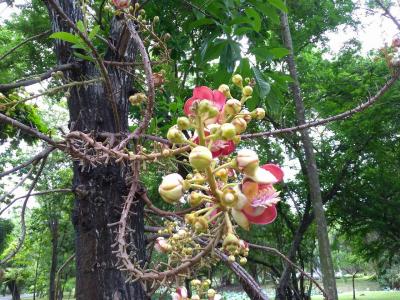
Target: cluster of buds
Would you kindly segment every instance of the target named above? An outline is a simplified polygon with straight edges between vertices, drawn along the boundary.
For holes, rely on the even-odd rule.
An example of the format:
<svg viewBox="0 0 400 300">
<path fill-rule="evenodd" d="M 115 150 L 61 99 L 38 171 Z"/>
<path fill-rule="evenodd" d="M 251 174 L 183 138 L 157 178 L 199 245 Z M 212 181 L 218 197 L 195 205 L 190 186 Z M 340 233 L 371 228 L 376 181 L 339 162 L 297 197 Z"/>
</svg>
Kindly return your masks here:
<svg viewBox="0 0 400 300">
<path fill-rule="evenodd" d="M 229 261 L 236 261 L 237 256 L 241 264 L 246 264 L 248 252 L 248 245 L 237 236 L 235 223 L 246 230 L 250 230 L 250 224 L 268 224 L 274 221 L 277 215 L 276 205 L 279 200 L 279 193 L 275 189 L 273 185 L 283 179 L 283 171 L 276 164 L 268 164 L 260 165 L 260 159 L 255 151 L 248 149 L 242 149 L 238 151 L 236 156 L 230 156 L 235 150 L 241 139 L 240 135 L 247 129 L 248 123 L 252 120 L 262 120 L 265 116 L 265 109 L 257 108 L 250 113 L 245 106 L 246 101 L 252 97 L 253 87 L 249 85 L 243 85 L 244 79 L 238 74 L 233 76 L 232 83 L 242 91 L 239 99 L 233 98 L 230 87 L 224 83 L 216 90 L 212 90 L 207 87 L 196 87 L 191 98 L 187 100 L 184 106 L 184 112 L 186 116 L 177 118 L 177 123 L 170 128 L 167 134 L 168 140 L 174 144 L 189 145 L 191 149 L 188 155 L 188 161 L 193 170 L 193 174 L 189 174 L 185 179 L 176 173 L 165 176 L 159 188 L 160 196 L 171 205 L 179 202 L 188 203 L 195 209 L 190 213 L 186 214 L 184 219 L 187 227 L 195 234 L 214 234 L 216 228 L 222 228 L 221 233 L 223 237 L 222 249 L 229 257 Z M 173 246 L 169 240 L 168 245 Z"/>
<path fill-rule="evenodd" d="M 133 105 L 135 106 L 139 106 L 143 103 L 147 101 L 147 96 L 143 93 L 135 93 L 135 94 L 130 96 L 129 98 L 129 102 Z"/>
<path fill-rule="evenodd" d="M 198 253 L 201 248 L 195 241 L 194 243 L 191 233 L 185 228 L 179 227 L 178 223 L 174 222 L 166 222 L 165 229 L 159 231 L 159 234 L 164 234 L 170 237 L 169 238 L 158 237 L 155 242 L 154 249 L 159 253 L 164 254 L 168 254 L 168 260 L 169 265 L 176 265 L 184 259 L 188 259 L 194 254 Z"/>
<path fill-rule="evenodd" d="M 199 300 L 203 299 L 212 300 L 218 300 L 222 299 L 222 298 L 221 294 L 217 293 L 214 289 L 210 288 L 211 283 L 212 282 L 208 279 L 202 281 L 198 279 L 193 279 L 191 282 L 191 286 L 194 293 L 189 299 L 188 294 L 186 287 L 178 287 L 174 293 L 172 295 L 172 299 L 175 300 Z"/>
</svg>

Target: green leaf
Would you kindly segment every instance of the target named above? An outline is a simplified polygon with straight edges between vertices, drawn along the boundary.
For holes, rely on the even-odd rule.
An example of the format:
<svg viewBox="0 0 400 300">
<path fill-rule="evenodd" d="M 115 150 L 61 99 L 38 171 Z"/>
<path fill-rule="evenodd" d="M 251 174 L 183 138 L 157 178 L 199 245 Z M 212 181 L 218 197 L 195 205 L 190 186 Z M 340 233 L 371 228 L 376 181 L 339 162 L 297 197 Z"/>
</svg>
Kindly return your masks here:
<svg viewBox="0 0 400 300">
<path fill-rule="evenodd" d="M 250 0 L 251 3 L 262 13 L 272 21 L 272 23 L 276 24 L 280 24 L 280 19 L 278 14 L 275 9 L 271 9 L 273 8 L 267 3 L 259 2 L 254 0 Z"/>
<path fill-rule="evenodd" d="M 253 74 L 257 84 L 256 87 L 258 89 L 260 96 L 262 99 L 266 97 L 270 91 L 270 85 L 266 80 L 264 76 L 261 71 L 257 68 L 256 67 L 252 67 Z"/>
<path fill-rule="evenodd" d="M 203 60 L 207 61 L 215 59 L 221 56 L 221 54 L 224 49 L 227 45 L 228 44 L 227 40 L 223 40 L 219 39 L 215 41 L 209 41 L 204 44 L 201 51 L 201 55 Z"/>
<path fill-rule="evenodd" d="M 285 4 L 282 0 L 268 0 L 269 3 L 275 7 L 286 13 L 288 12 L 288 10 Z"/>
<path fill-rule="evenodd" d="M 213 20 L 209 18 L 202 18 L 190 23 L 187 28 L 188 31 L 190 31 L 194 29 L 195 28 L 200 27 L 206 25 L 210 25 L 215 23 L 214 20 Z"/>
<path fill-rule="evenodd" d="M 101 26 L 97 25 L 95 26 L 94 26 L 92 30 L 90 32 L 88 36 L 89 38 L 89 40 L 93 40 L 96 36 L 96 35 L 100 29 L 100 27 Z"/>
<path fill-rule="evenodd" d="M 286 48 L 271 48 L 273 49 L 269 49 L 269 51 L 275 58 L 280 59 L 284 57 L 290 53 L 290 51 Z"/>
<path fill-rule="evenodd" d="M 256 55 L 257 60 L 263 61 L 265 60 L 276 59 L 280 59 L 284 57 L 289 54 L 289 50 L 285 48 L 270 48 L 266 46 L 263 46 L 252 49 L 251 52 Z"/>
<path fill-rule="evenodd" d="M 94 59 L 92 57 L 76 52 L 74 52 L 74 54 L 75 56 L 84 60 L 94 62 Z"/>
<path fill-rule="evenodd" d="M 255 9 L 251 8 L 247 8 L 246 7 L 245 12 L 247 16 L 250 20 L 250 24 L 256 32 L 259 32 L 261 28 L 261 18 L 260 16 Z"/>
<path fill-rule="evenodd" d="M 77 28 L 82 32 L 86 32 L 86 29 L 84 23 L 83 24 L 82 20 L 79 20 L 76 24 Z"/>
<path fill-rule="evenodd" d="M 81 39 L 73 34 L 72 34 L 68 32 L 56 32 L 52 34 L 51 33 L 50 38 L 57 39 L 59 39 L 73 44 L 77 44 L 81 43 Z"/>
<path fill-rule="evenodd" d="M 236 28 L 234 34 L 240 36 L 245 34 L 254 30 L 252 27 L 245 26 L 247 27 L 240 27 Z"/>
<path fill-rule="evenodd" d="M 243 58 L 240 62 L 240 63 L 235 72 L 237 74 L 239 74 L 243 76 L 244 77 L 251 77 L 252 75 L 252 73 L 250 63 L 248 58 Z"/>
</svg>

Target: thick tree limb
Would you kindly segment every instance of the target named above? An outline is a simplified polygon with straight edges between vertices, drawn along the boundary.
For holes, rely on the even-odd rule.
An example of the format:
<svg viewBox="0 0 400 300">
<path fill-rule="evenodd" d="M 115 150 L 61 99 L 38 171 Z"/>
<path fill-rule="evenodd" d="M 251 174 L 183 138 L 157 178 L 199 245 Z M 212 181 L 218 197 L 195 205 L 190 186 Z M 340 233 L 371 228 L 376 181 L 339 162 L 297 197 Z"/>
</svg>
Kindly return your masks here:
<svg viewBox="0 0 400 300">
<path fill-rule="evenodd" d="M 238 278 L 242 285 L 245 291 L 251 299 L 256 300 L 268 300 L 269 298 L 265 293 L 262 288 L 246 270 L 241 266 L 238 263 L 234 262 L 233 263 L 229 261 L 228 256 L 221 251 L 215 248 L 215 253 L 225 264 L 229 268 L 233 271 Z"/>
<path fill-rule="evenodd" d="M 25 79 L 17 81 L 13 83 L 5 84 L 0 84 L 0 92 L 6 92 L 12 89 L 24 86 L 29 86 L 40 82 L 51 77 L 53 72 L 69 70 L 78 67 L 78 63 L 71 63 L 67 64 L 59 65 L 51 69 L 46 72 L 36 76 L 31 76 L 31 78 L 29 79 Z"/>
<path fill-rule="evenodd" d="M 318 168 L 311 138 L 307 129 L 303 129 L 300 131 L 306 162 L 308 182 L 308 187 L 316 222 L 319 253 L 323 284 L 326 291 L 326 295 L 329 300 L 337 300 L 338 298 L 333 264 L 328 234 L 327 223 L 323 206 Z M 296 116 L 297 122 L 300 126 L 306 123 L 304 102 L 301 94 L 301 90 L 294 56 L 292 40 L 287 14 L 281 11 L 280 16 L 283 44 L 289 50 L 289 54 L 286 59 L 290 75 L 294 81 L 289 85 L 292 92 L 295 105 Z M 278 289 L 278 298 L 284 298 L 284 290 Z M 353 114 L 350 110 L 349 115 Z M 283 277 L 282 275 L 281 280 L 285 280 Z"/>
</svg>

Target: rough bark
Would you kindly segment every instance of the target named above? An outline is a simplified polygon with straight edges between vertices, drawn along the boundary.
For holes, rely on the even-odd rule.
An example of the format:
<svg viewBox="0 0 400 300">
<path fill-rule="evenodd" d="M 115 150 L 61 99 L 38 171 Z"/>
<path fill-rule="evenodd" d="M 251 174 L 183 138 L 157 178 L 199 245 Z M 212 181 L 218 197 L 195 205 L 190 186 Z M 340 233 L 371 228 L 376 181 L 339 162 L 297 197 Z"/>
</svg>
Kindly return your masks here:
<svg viewBox="0 0 400 300">
<path fill-rule="evenodd" d="M 301 138 L 305 155 L 310 196 L 317 227 L 317 233 L 320 261 L 324 288 L 328 296 L 329 300 L 337 300 L 337 295 L 336 284 L 328 234 L 327 225 L 322 200 L 318 171 L 315 156 L 311 139 L 307 130 L 301 130 Z M 284 46 L 289 49 L 290 53 L 287 57 L 287 61 L 290 74 L 293 80 L 291 87 L 295 103 L 296 110 L 296 114 L 298 125 L 306 123 L 304 105 L 297 73 L 296 65 L 294 59 L 292 40 L 288 20 L 287 14 L 282 12 L 281 15 L 281 22 Z"/>
<path fill-rule="evenodd" d="M 110 300 L 147 299 L 140 283 L 126 283 L 124 274 L 117 268 L 117 261 L 112 248 L 114 237 L 113 228 L 106 226 L 119 220 L 122 204 L 128 191 L 128 184 L 127 179 L 131 174 L 128 168 L 112 163 L 105 166 L 82 168 L 79 162 L 75 162 L 73 169 L 74 174 L 73 185 L 76 196 L 73 215 L 73 220 L 76 236 L 75 242 L 76 256 L 76 300 Z M 101 83 L 88 86 L 71 89 L 68 104 L 70 116 L 70 129 L 91 132 L 117 132 L 116 123 L 120 125 L 120 130 L 124 132 L 128 131 L 128 98 L 132 91 L 133 79 L 131 75 L 115 68 L 110 67 L 108 70 L 118 113 L 118 122 L 115 119 L 110 99 Z M 125 59 L 133 62 L 136 51 L 121 20 L 117 17 L 112 21 L 109 41 L 119 50 L 117 54 L 109 50 L 104 59 L 117 60 Z M 135 216 L 129 225 L 132 230 L 129 238 L 137 248 L 136 255 L 138 259 L 144 261 L 145 257 L 145 248 L 143 214 L 143 206 L 139 203 L 134 208 Z M 93 63 L 86 61 L 81 61 L 78 69 L 65 72 L 66 78 L 70 80 L 80 80 L 84 78 L 97 78 L 102 76 L 97 68 Z M 69 44 L 57 40 L 55 50 L 59 64 L 72 63 L 76 62 Z M 82 18 L 82 13 L 79 7 L 79 2 L 67 0 L 56 1 L 70 19 L 74 22 Z M 53 31 L 71 31 L 64 20 L 55 12 L 54 7 L 49 1 L 45 1 L 49 10 Z"/>
</svg>

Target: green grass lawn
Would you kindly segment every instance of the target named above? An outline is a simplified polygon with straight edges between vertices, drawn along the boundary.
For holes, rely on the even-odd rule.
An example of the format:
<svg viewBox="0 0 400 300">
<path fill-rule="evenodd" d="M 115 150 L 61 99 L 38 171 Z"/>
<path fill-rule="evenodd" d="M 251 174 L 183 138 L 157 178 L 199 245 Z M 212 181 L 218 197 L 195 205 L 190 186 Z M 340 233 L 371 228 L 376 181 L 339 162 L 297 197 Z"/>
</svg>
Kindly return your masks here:
<svg viewBox="0 0 400 300">
<path fill-rule="evenodd" d="M 400 292 L 394 291 L 365 291 L 363 292 L 356 292 L 356 299 L 359 300 L 400 300 Z M 339 300 L 352 300 L 352 292 L 348 292 L 346 293 L 339 294 Z M 318 300 L 323 299 L 322 296 L 314 296 L 313 295 L 312 300 Z"/>
</svg>

